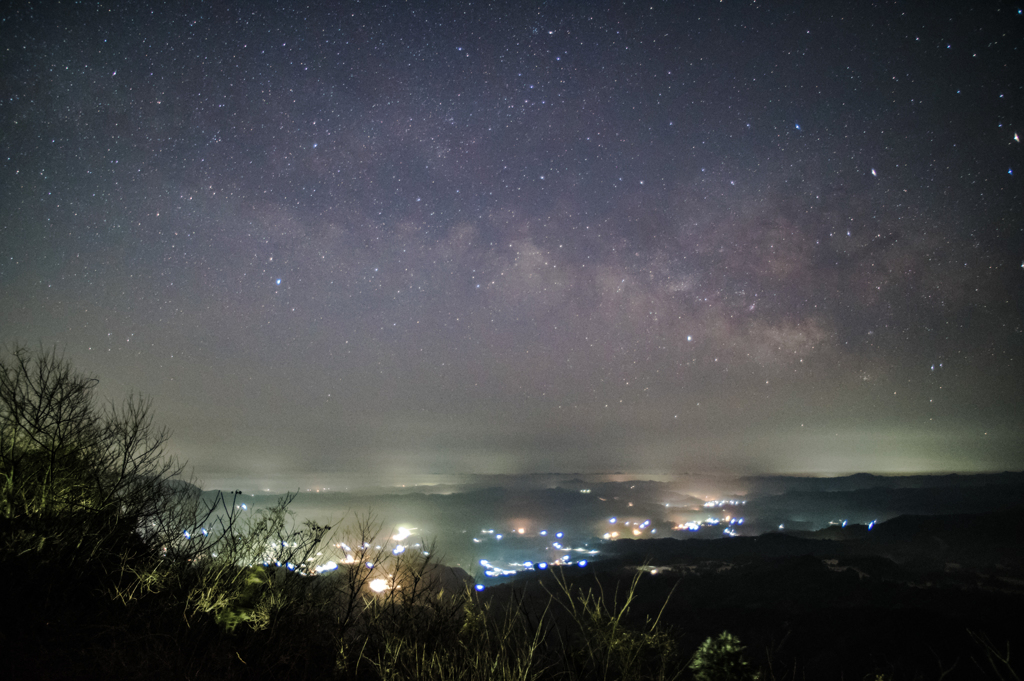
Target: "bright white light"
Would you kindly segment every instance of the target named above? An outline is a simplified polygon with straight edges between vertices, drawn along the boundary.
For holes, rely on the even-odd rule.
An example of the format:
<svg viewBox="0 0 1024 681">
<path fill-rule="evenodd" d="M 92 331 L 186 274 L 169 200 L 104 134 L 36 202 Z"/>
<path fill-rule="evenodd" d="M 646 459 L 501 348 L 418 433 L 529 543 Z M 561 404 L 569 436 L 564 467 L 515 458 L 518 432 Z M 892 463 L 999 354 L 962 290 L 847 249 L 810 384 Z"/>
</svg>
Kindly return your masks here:
<svg viewBox="0 0 1024 681">
<path fill-rule="evenodd" d="M 394 540 L 400 542 L 406 539 L 411 536 L 411 532 L 409 528 L 401 527 L 396 528 L 396 534 L 391 538 Z"/>
<path fill-rule="evenodd" d="M 390 588 L 388 584 L 386 579 L 378 578 L 379 579 L 372 580 L 369 584 L 370 589 L 378 593 Z"/>
<path fill-rule="evenodd" d="M 404 545 L 399 544 L 393 549 L 392 554 L 397 555 L 405 552 L 406 548 Z"/>
</svg>

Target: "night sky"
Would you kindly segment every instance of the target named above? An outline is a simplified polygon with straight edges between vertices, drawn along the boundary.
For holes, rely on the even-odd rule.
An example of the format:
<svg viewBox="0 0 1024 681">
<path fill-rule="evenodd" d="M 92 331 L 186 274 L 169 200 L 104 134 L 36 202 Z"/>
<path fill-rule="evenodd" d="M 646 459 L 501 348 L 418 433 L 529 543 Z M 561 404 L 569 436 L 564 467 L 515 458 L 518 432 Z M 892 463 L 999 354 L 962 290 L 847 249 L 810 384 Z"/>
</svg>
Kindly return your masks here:
<svg viewBox="0 0 1024 681">
<path fill-rule="evenodd" d="M 497 472 L 806 473 L 1022 470 L 1024 453 L 1024 17 L 1018 5 L 993 2 L 313 2 L 10 2 L 0 9 L 0 340 L 57 348 L 117 400 L 132 389 L 152 397 L 157 421 L 174 431 L 168 451 L 191 462 L 198 475 Z"/>
</svg>

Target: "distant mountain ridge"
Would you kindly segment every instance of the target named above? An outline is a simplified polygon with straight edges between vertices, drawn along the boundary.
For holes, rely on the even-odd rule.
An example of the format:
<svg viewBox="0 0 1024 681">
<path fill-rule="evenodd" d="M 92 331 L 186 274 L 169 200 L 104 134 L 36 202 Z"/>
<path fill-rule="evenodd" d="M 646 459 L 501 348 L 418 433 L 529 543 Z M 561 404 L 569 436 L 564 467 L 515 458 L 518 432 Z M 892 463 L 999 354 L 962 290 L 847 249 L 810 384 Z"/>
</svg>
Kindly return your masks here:
<svg viewBox="0 0 1024 681">
<path fill-rule="evenodd" d="M 748 487 L 750 494 L 779 494 L 791 491 L 837 492 L 844 491 L 854 491 L 875 488 L 928 488 L 978 486 L 994 484 L 999 485 L 1017 485 L 1024 486 L 1024 472 L 1005 471 L 997 473 L 985 473 L 969 474 L 955 473 L 936 475 L 880 475 L 869 473 L 858 473 L 837 477 L 814 477 L 792 476 L 747 476 L 737 479 Z"/>
<path fill-rule="evenodd" d="M 930 515 L 905 515 L 877 524 L 871 529 L 863 525 L 838 526 L 812 532 L 770 533 L 757 536 L 714 539 L 624 539 L 609 543 L 601 550 L 604 560 L 597 563 L 670 565 L 707 561 L 751 560 L 809 555 L 825 559 L 865 556 L 879 556 L 920 571 L 948 571 L 953 564 L 958 569 L 980 570 L 984 575 L 1012 579 L 1024 579 L 1024 505 L 1008 511 L 970 514 Z"/>
</svg>

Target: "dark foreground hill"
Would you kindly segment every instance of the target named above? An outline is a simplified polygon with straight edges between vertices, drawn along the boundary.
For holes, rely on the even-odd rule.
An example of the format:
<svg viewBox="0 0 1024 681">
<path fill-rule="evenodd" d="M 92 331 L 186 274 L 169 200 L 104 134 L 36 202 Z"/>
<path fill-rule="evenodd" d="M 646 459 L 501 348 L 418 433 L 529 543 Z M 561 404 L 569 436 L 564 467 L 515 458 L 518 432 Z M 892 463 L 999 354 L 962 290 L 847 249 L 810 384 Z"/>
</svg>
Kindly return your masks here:
<svg viewBox="0 0 1024 681">
<path fill-rule="evenodd" d="M 294 599 L 262 629 L 213 617 L 184 617 L 168 595 L 155 594 L 127 607 L 87 588 L 85 576 L 7 563 L 7 624 L 0 632 L 7 678 L 397 679 L 402 678 L 693 679 L 687 664 L 703 642 L 728 630 L 746 646 L 744 654 L 765 679 L 1018 679 L 1000 658 L 1024 644 L 1021 522 L 1019 513 L 928 517 L 906 516 L 868 528 L 852 526 L 802 534 L 780 534 L 709 540 L 624 540 L 605 545 L 604 558 L 589 565 L 531 573 L 473 596 L 461 589 L 469 575 L 440 568 L 441 580 L 412 599 L 396 588 L 376 596 L 366 589 L 347 602 L 344 575 L 293 577 Z M 363 604 L 346 630 L 338 629 L 346 602 Z M 249 570 L 248 577 L 275 580 L 295 573 Z M 249 592 L 236 593 L 234 611 L 247 611 Z M 413 572 L 405 577 L 430 577 L 430 572 Z M 498 676 L 491 665 L 505 665 Z M 619 665 L 628 653 L 631 666 Z"/>
<path fill-rule="evenodd" d="M 622 596 L 628 583 L 641 571 L 629 617 L 636 625 L 661 611 L 661 623 L 671 628 L 682 649 L 694 649 L 703 639 L 727 629 L 748 645 L 747 655 L 762 668 L 777 670 L 777 678 L 840 679 L 874 678 L 879 673 L 898 679 L 961 679 L 994 678 L 1012 677 L 994 655 L 1020 649 L 1024 639 L 1024 523 L 1019 512 L 994 514 L 900 517 L 873 527 L 853 526 L 797 535 L 780 534 L 707 540 L 623 540 L 604 547 L 606 559 L 563 573 L 575 585 Z M 489 590 L 491 598 L 501 600 L 516 590 L 534 594 L 526 601 L 540 608 L 558 575 L 541 573 Z"/>
<path fill-rule="evenodd" d="M 1024 507 L 1001 512 L 928 516 L 916 515 L 901 516 L 869 528 L 863 525 L 836 526 L 814 532 L 770 533 L 754 537 L 737 537 L 718 540 L 620 540 L 606 546 L 603 551 L 610 561 L 685 566 L 696 562 L 807 555 L 834 559 L 870 556 L 882 557 L 921 573 L 969 570 L 986 577 L 1007 580 L 1003 586 L 1010 589 L 1016 580 L 1024 579 Z"/>
</svg>

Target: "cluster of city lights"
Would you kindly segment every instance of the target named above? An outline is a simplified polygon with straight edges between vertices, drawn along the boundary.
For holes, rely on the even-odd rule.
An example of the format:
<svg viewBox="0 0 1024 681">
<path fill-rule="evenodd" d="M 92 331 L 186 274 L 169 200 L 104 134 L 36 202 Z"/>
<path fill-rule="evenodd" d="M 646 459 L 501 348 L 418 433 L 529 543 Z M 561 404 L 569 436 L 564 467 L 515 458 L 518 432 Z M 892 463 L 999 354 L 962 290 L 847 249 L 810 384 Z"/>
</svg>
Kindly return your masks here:
<svg viewBox="0 0 1024 681">
<path fill-rule="evenodd" d="M 701 521 L 689 521 L 676 525 L 674 529 L 680 531 L 688 531 L 695 532 L 704 527 L 713 527 L 725 524 L 726 526 L 722 533 L 732 536 L 736 536 L 735 530 L 732 526 L 743 524 L 745 518 L 728 516 L 724 519 L 709 517 Z"/>
<path fill-rule="evenodd" d="M 486 577 L 493 578 L 510 576 L 522 571 L 540 571 L 552 566 L 568 566 L 572 565 L 583 567 L 587 565 L 587 560 L 579 555 L 593 556 L 599 552 L 585 548 L 577 548 L 563 544 L 565 535 L 562 531 L 550 532 L 545 529 L 532 533 L 524 527 L 517 527 L 508 532 L 507 537 L 536 537 L 550 538 L 550 543 L 543 548 L 537 548 L 541 552 L 557 551 L 558 555 L 552 557 L 545 561 L 526 560 L 522 562 L 508 562 L 491 559 L 480 559 L 479 563 Z M 507 536 L 494 529 L 487 528 L 481 530 L 478 536 L 473 538 L 473 542 L 479 544 L 491 541 L 499 543 Z M 517 553 L 521 550 L 517 545 Z M 479 591 L 483 587 L 477 587 Z"/>
<path fill-rule="evenodd" d="M 722 499 L 724 500 L 709 500 L 702 505 L 706 508 L 721 508 L 727 506 L 732 506 L 745 505 L 747 500 Z"/>
<path fill-rule="evenodd" d="M 622 521 L 621 525 L 625 528 L 624 532 L 629 531 L 633 537 L 641 536 L 648 528 L 651 534 L 656 534 L 657 530 L 651 527 L 651 520 L 647 519 L 642 521 Z M 620 531 L 610 531 L 603 534 L 602 538 L 606 540 L 616 539 L 620 537 Z M 618 517 L 610 517 L 609 524 L 615 525 L 620 523 Z"/>
<path fill-rule="evenodd" d="M 710 516 L 701 521 L 689 521 L 678 524 L 674 529 L 680 531 L 696 532 L 705 527 L 717 527 L 725 524 L 722 534 L 732 537 L 739 536 L 735 526 L 742 525 L 744 521 L 744 517 L 734 517 L 728 514 L 721 518 Z M 721 508 L 746 505 L 746 500 L 726 499 L 707 501 L 702 505 L 706 508 Z"/>
</svg>

